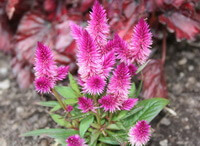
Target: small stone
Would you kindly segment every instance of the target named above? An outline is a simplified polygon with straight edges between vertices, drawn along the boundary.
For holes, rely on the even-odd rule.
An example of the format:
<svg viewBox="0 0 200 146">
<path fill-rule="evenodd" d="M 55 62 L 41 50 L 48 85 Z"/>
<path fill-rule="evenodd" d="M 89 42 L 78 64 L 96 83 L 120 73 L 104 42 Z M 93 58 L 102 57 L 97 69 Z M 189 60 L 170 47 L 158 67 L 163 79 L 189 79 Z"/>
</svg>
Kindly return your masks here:
<svg viewBox="0 0 200 146">
<path fill-rule="evenodd" d="M 0 82 L 0 89 L 5 90 L 9 88 L 10 86 L 10 82 L 7 78 L 6 80 Z"/>
<path fill-rule="evenodd" d="M 186 75 L 182 72 L 181 71 L 179 75 L 180 77 L 181 78 L 182 78 Z"/>
<path fill-rule="evenodd" d="M 49 144 L 48 145 L 48 140 L 44 139 L 42 139 L 40 143 L 40 146 L 48 146 Z"/>
<path fill-rule="evenodd" d="M 196 81 L 197 80 L 193 77 L 189 77 L 188 80 L 189 84 L 194 84 Z"/>
<path fill-rule="evenodd" d="M 8 73 L 8 69 L 5 67 L 1 67 L 0 70 L 0 75 L 4 76 Z"/>
<path fill-rule="evenodd" d="M 0 145 L 3 146 L 7 146 L 7 143 L 5 139 L 1 137 L 0 140 Z"/>
<path fill-rule="evenodd" d="M 177 62 L 179 63 L 177 64 L 181 65 L 185 65 L 187 63 L 187 59 L 185 58 L 183 58 Z"/>
<path fill-rule="evenodd" d="M 171 124 L 170 120 L 168 118 L 164 118 L 160 121 L 162 122 L 160 123 L 167 126 Z"/>
<path fill-rule="evenodd" d="M 159 142 L 160 146 L 168 146 L 168 140 L 166 139 L 164 140 L 163 140 Z"/>
<path fill-rule="evenodd" d="M 193 71 L 194 70 L 194 66 L 193 65 L 189 65 L 188 68 L 189 71 Z"/>
</svg>

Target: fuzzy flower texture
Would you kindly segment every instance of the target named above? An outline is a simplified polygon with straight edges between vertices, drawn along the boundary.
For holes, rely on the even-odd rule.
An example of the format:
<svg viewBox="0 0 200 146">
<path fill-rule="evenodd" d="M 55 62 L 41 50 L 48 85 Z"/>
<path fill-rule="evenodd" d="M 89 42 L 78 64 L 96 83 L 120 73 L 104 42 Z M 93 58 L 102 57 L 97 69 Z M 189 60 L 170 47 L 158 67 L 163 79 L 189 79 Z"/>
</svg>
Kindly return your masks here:
<svg viewBox="0 0 200 146">
<path fill-rule="evenodd" d="M 55 63 L 53 54 L 50 48 L 46 46 L 39 42 L 36 50 L 35 65 L 34 69 L 35 71 L 35 82 L 34 82 L 36 90 L 37 91 L 41 93 L 49 93 L 51 90 L 55 85 L 56 81 L 60 81 L 64 79 L 68 73 L 69 69 L 69 66 L 65 66 L 57 67 Z"/>
<path fill-rule="evenodd" d="M 120 110 L 131 110 L 137 103 L 138 99 L 134 98 L 129 98 L 128 94 L 131 88 L 131 79 L 136 73 L 139 66 L 146 62 L 151 52 L 150 49 L 152 42 L 152 35 L 150 31 L 149 26 L 145 20 L 141 18 L 134 28 L 132 38 L 128 43 L 115 33 L 114 38 L 108 41 L 110 31 L 107 21 L 106 11 L 98 1 L 95 1 L 94 5 L 90 14 L 90 19 L 86 28 L 83 28 L 73 23 L 70 24 L 72 35 L 76 41 L 77 47 L 78 82 L 82 89 L 83 96 L 78 98 L 78 108 L 83 113 L 92 112 L 97 113 L 96 109 L 102 108 L 104 111 L 113 112 Z M 63 80 L 67 75 L 69 68 L 68 66 L 64 67 L 56 67 L 51 49 L 39 42 L 36 52 L 35 68 L 35 77 L 36 75 L 35 84 L 36 90 L 41 93 L 45 93 L 50 92 L 55 85 L 56 81 Z M 146 143 L 149 139 L 149 125 L 144 121 L 139 121 L 130 131 L 129 136 L 129 140 L 132 145 L 140 146 Z M 68 146 L 85 146 L 84 140 L 77 135 L 73 135 L 67 139 Z M 73 108 L 67 106 L 66 111 L 70 112 Z"/>
</svg>

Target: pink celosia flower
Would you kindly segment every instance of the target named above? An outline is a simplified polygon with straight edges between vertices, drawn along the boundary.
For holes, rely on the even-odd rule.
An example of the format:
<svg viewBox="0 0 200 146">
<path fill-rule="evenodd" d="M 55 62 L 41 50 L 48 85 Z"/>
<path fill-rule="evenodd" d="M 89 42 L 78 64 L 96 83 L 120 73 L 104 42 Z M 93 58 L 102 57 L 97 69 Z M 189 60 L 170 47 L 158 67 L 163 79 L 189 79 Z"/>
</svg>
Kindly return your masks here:
<svg viewBox="0 0 200 146">
<path fill-rule="evenodd" d="M 88 22 L 89 24 L 87 28 L 88 31 L 94 39 L 99 51 L 101 52 L 101 48 L 105 45 L 106 45 L 107 39 L 106 41 L 107 37 L 108 33 L 109 35 L 109 25 L 107 23 L 106 13 L 104 9 L 100 3 L 96 0 L 94 5 L 92 9 L 92 12 L 90 14 L 90 19 L 92 19 Z"/>
<path fill-rule="evenodd" d="M 73 106 L 69 105 L 68 104 L 65 108 L 66 112 L 70 112 L 75 108 Z"/>
<path fill-rule="evenodd" d="M 94 107 L 93 100 L 89 98 L 85 97 L 79 97 L 78 100 L 78 107 L 81 111 L 82 109 L 83 114 L 84 113 L 91 111 L 95 112 L 95 109 L 97 108 Z"/>
<path fill-rule="evenodd" d="M 116 95 L 117 96 L 120 98 L 119 101 L 126 101 L 124 100 L 128 99 L 128 95 L 127 97 L 130 88 L 131 83 L 130 79 L 131 80 L 128 67 L 123 63 L 122 63 L 120 64 L 119 64 L 113 73 L 113 76 L 112 76 L 108 85 L 108 89 L 107 93 Z"/>
<path fill-rule="evenodd" d="M 150 46 L 152 43 L 152 35 L 150 31 L 149 26 L 145 20 L 144 19 L 140 19 L 138 23 L 134 28 L 133 36 L 132 38 L 132 42 L 133 52 L 134 60 L 140 64 L 143 64 L 148 58 L 150 54 L 151 50 L 149 50 Z"/>
<path fill-rule="evenodd" d="M 126 100 L 122 103 L 122 104 L 120 108 L 123 110 L 127 110 L 128 111 L 132 109 L 136 104 L 138 100 L 137 98 L 130 98 Z"/>
<path fill-rule="evenodd" d="M 113 50 L 117 48 L 118 46 L 115 41 L 114 38 L 113 40 L 109 40 L 107 44 L 101 49 L 101 54 L 104 55 Z"/>
<path fill-rule="evenodd" d="M 71 27 L 73 35 L 75 36 L 76 42 L 78 44 L 78 48 L 77 59 L 79 68 L 78 73 L 80 74 L 81 80 L 85 82 L 87 79 L 93 76 L 98 75 L 102 75 L 102 62 L 99 54 L 95 45 L 95 43 L 93 39 L 86 30 L 80 28 L 76 28 L 79 26 L 71 24 Z"/>
<path fill-rule="evenodd" d="M 131 63 L 128 67 L 129 69 L 129 73 L 132 77 L 132 75 L 136 75 L 136 72 L 138 68 L 134 65 L 132 64 Z"/>
<path fill-rule="evenodd" d="M 108 95 L 104 96 L 100 99 L 97 101 L 102 105 L 99 107 L 104 108 L 104 112 L 105 111 L 115 112 L 116 110 L 120 110 L 119 106 L 120 106 L 118 99 L 120 99 L 116 96 L 112 95 Z"/>
<path fill-rule="evenodd" d="M 53 58 L 53 54 L 50 48 L 46 46 L 45 47 L 42 43 L 38 42 L 38 46 L 36 50 L 35 59 L 35 65 L 34 70 L 35 68 L 36 74 L 35 72 L 36 77 L 43 77 L 41 76 L 49 77 L 54 78 L 52 77 L 56 76 L 57 72 L 55 62 Z"/>
<path fill-rule="evenodd" d="M 135 126 L 132 127 L 129 131 L 129 141 L 132 145 L 133 146 L 142 146 L 144 145 L 149 141 L 150 137 L 150 127 L 151 127 L 146 121 L 142 120 L 143 121 L 138 121 Z"/>
<path fill-rule="evenodd" d="M 125 63 L 127 64 L 131 64 L 134 60 L 132 50 L 130 48 L 129 44 L 117 35 L 115 35 L 114 39 L 116 48 L 117 58 L 121 60 L 120 61 Z"/>
<path fill-rule="evenodd" d="M 36 50 L 35 59 L 35 67 L 34 67 L 36 79 L 35 80 L 35 86 L 37 91 L 41 93 L 45 93 L 50 92 L 50 89 L 54 87 L 56 81 L 61 80 L 65 78 L 68 72 L 69 68 L 68 66 L 62 67 L 57 68 L 57 67 L 55 64 L 55 63 L 51 49 L 39 42 L 38 41 L 38 46 Z"/>
<path fill-rule="evenodd" d="M 36 78 L 34 82 L 35 87 L 38 92 L 43 93 L 49 93 L 51 88 L 53 88 L 55 84 L 55 82 L 51 79 L 47 77 L 38 77 L 40 78 Z"/>
<path fill-rule="evenodd" d="M 103 75 L 106 77 L 108 77 L 111 70 L 112 70 L 115 63 L 115 55 L 114 51 L 110 51 L 110 52 L 104 55 L 103 58 Z"/>
<path fill-rule="evenodd" d="M 67 144 L 68 142 L 67 146 L 88 146 L 85 144 L 85 140 L 78 135 L 74 135 L 69 137 L 66 139 Z"/>
<path fill-rule="evenodd" d="M 86 80 L 85 85 L 83 89 L 83 90 L 85 93 L 89 93 L 93 95 L 97 94 L 101 94 L 103 92 L 105 84 L 106 84 L 104 79 L 99 76 L 94 76 L 90 77 L 90 78 Z"/>
<path fill-rule="evenodd" d="M 60 66 L 62 67 L 58 67 L 57 70 L 56 80 L 63 80 L 67 75 L 69 71 L 69 66 Z"/>
</svg>

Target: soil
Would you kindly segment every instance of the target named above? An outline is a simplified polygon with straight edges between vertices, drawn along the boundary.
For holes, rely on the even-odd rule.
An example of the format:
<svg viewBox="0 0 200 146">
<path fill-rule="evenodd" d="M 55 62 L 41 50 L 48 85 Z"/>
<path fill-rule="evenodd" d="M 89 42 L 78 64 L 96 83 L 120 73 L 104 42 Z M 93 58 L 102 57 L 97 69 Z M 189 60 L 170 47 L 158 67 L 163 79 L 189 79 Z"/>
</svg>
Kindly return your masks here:
<svg viewBox="0 0 200 146">
<path fill-rule="evenodd" d="M 178 43 L 168 47 L 167 58 L 165 66 L 166 72 L 166 78 L 168 83 L 169 97 L 171 102 L 169 106 L 160 113 L 158 117 L 151 123 L 154 130 L 152 138 L 148 145 L 151 146 L 200 146 L 200 48 L 191 47 L 184 43 Z M 47 100 L 47 98 L 42 97 L 37 94 L 32 87 L 25 91 L 20 90 L 12 73 L 10 66 L 8 66 L 10 60 L 9 56 L 6 56 L 2 53 L 0 53 L 0 123 L 0 146 L 47 146 L 51 145 L 52 140 L 45 137 L 35 137 L 25 138 L 20 136 L 21 134 L 31 130 L 42 128 L 52 128 L 56 126 L 47 114 L 48 110 L 47 108 L 36 105 L 35 102 Z"/>
</svg>

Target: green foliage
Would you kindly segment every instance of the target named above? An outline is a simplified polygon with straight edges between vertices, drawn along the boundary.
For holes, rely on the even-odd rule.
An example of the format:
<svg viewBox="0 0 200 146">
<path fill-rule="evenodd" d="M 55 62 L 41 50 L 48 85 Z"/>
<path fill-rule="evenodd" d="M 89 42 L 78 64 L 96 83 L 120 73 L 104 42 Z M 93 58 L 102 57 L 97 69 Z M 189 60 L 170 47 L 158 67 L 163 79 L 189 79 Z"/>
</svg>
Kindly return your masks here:
<svg viewBox="0 0 200 146">
<path fill-rule="evenodd" d="M 70 87 L 79 95 L 77 96 L 81 96 L 81 95 L 78 84 L 77 83 L 73 76 L 69 73 L 68 75 L 70 83 Z"/>
<path fill-rule="evenodd" d="M 58 125 L 66 127 L 71 127 L 71 126 L 70 122 L 66 121 L 63 116 L 61 116 L 57 114 L 50 114 L 51 117 Z"/>
<path fill-rule="evenodd" d="M 145 120 L 149 122 L 157 115 L 158 115 L 158 113 L 170 102 L 166 99 L 162 98 L 151 98 L 153 99 L 148 99 L 141 101 L 137 104 L 137 107 L 145 107 L 138 112 L 122 120 L 123 125 L 128 128 L 133 125 L 138 121 L 143 120 Z"/>
<path fill-rule="evenodd" d="M 85 117 L 85 118 L 81 120 L 79 128 L 80 136 L 83 137 L 84 137 L 84 135 L 85 133 L 93 122 L 94 121 L 94 117 L 95 116 L 91 115 L 87 117 Z"/>
<path fill-rule="evenodd" d="M 35 136 L 44 135 L 49 137 L 54 138 L 60 142 L 61 144 L 65 146 L 66 144 L 65 139 L 66 141 L 66 138 L 72 135 L 78 134 L 78 131 L 71 129 L 41 129 L 37 130 L 31 131 L 23 134 L 21 135 L 26 137 L 29 136 Z"/>
<path fill-rule="evenodd" d="M 132 83 L 131 88 L 129 92 L 129 95 L 127 95 L 131 98 L 133 98 L 136 93 L 136 87 L 135 83 Z"/>
<path fill-rule="evenodd" d="M 70 87 L 66 86 L 56 86 L 54 87 L 57 92 L 63 97 L 66 98 L 75 98 L 79 97 L 77 93 Z"/>
</svg>

